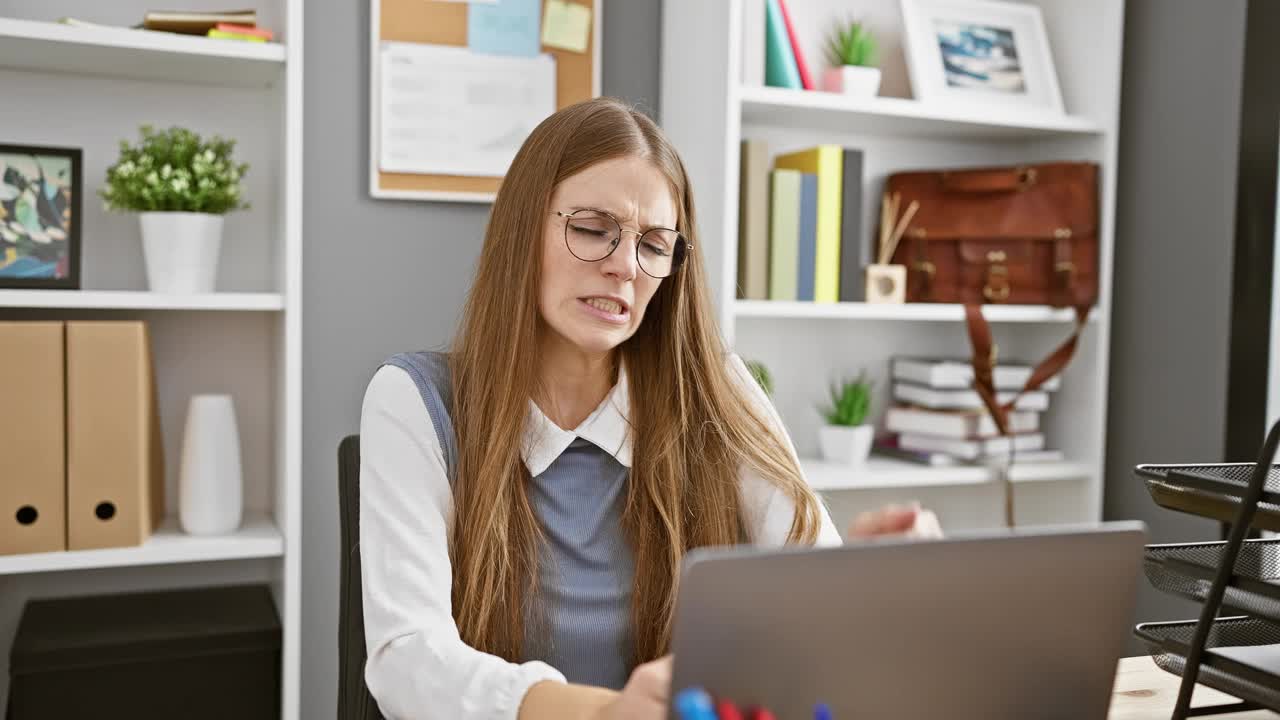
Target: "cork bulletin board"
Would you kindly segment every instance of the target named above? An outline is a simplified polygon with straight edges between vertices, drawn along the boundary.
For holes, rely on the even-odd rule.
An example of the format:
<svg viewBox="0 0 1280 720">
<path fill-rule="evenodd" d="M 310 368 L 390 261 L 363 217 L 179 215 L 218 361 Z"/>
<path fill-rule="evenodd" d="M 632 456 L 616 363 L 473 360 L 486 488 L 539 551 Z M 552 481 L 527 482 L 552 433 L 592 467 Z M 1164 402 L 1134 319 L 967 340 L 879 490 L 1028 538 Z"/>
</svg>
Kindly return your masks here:
<svg viewBox="0 0 1280 720">
<path fill-rule="evenodd" d="M 383 41 L 466 47 L 468 43 L 468 3 L 446 0 L 371 0 L 370 85 L 370 193 L 373 198 L 465 202 L 492 202 L 502 180 L 501 176 L 444 175 L 381 171 L 379 159 L 380 115 L 380 52 Z M 557 109 L 598 96 L 600 92 L 600 45 L 602 0 L 566 0 L 590 8 L 590 31 L 585 52 L 581 53 L 541 44 L 541 50 L 555 59 L 555 105 Z"/>
</svg>

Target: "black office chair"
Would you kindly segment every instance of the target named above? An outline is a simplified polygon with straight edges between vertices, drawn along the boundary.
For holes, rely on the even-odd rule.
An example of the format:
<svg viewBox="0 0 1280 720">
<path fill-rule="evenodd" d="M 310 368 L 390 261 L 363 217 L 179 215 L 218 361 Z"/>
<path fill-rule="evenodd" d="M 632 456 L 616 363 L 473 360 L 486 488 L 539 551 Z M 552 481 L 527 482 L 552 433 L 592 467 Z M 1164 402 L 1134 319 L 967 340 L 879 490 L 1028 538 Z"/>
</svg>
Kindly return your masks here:
<svg viewBox="0 0 1280 720">
<path fill-rule="evenodd" d="M 338 450 L 339 506 L 341 537 L 340 582 L 339 662 L 338 720 L 384 720 L 364 681 L 366 652 L 362 605 L 359 519 L 360 503 L 359 481 L 360 473 L 360 448 L 358 435 L 351 435 L 341 440 Z"/>
</svg>

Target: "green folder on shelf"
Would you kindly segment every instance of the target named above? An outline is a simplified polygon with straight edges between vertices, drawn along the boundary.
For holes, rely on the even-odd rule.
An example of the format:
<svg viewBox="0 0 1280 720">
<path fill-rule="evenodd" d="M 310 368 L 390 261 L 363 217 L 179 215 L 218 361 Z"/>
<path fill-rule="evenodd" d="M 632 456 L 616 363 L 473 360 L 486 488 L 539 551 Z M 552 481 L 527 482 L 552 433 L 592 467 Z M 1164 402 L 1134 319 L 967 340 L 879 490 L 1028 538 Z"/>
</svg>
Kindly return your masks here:
<svg viewBox="0 0 1280 720">
<path fill-rule="evenodd" d="M 766 85 L 770 86 L 794 89 L 802 89 L 802 84 L 789 36 L 777 0 L 766 0 L 766 36 L 765 40 L 766 62 L 765 77 Z"/>
</svg>

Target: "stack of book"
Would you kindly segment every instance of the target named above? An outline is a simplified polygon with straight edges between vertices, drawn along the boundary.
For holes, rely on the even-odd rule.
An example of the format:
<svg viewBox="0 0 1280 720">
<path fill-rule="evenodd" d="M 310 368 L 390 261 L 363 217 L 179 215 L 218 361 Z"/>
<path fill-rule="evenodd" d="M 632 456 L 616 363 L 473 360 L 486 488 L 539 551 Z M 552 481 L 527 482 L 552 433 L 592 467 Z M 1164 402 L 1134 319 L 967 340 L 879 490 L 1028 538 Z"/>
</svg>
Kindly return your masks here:
<svg viewBox="0 0 1280 720">
<path fill-rule="evenodd" d="M 766 141 L 747 138 L 741 146 L 738 290 L 740 299 L 755 300 L 834 302 L 862 302 L 865 298 L 863 268 L 870 254 L 862 238 L 863 151 L 829 144 L 771 157 Z"/>
<path fill-rule="evenodd" d="M 876 443 L 876 453 L 933 465 L 946 465 L 960 463 L 984 463 L 1011 455 L 1016 462 L 1060 461 L 1064 458 L 1060 451 L 1047 449 L 1039 415 L 1049 408 L 1050 393 L 1060 388 L 1060 378 L 1050 378 L 1040 389 L 1022 394 L 1008 415 L 1010 436 L 1001 436 L 976 391 L 972 389 L 973 371 L 968 361 L 896 357 L 891 360 L 892 397 L 897 404 L 889 409 L 885 419 L 885 428 L 891 435 Z M 1030 365 L 1000 365 L 993 372 L 998 401 L 1003 404 L 1014 399 L 1032 373 Z"/>
<path fill-rule="evenodd" d="M 231 11 L 147 11 L 142 25 L 145 29 L 206 36 L 208 37 L 253 42 L 268 42 L 274 38 L 271 30 L 257 26 L 257 18 L 255 10 L 233 10 Z"/>
</svg>

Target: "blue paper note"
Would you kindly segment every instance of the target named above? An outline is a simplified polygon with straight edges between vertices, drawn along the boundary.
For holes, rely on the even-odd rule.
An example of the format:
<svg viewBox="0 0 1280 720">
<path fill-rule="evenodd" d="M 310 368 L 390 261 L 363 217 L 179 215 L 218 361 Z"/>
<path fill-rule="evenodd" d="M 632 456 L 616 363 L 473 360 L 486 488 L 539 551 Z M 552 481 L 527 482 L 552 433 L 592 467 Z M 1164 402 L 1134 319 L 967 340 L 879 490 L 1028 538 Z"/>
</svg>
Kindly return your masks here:
<svg viewBox="0 0 1280 720">
<path fill-rule="evenodd" d="M 490 54 L 525 56 L 536 56 L 540 51 L 540 22 L 541 0 L 499 0 L 495 3 L 470 3 L 468 7 L 468 45 L 472 51 Z"/>
</svg>

